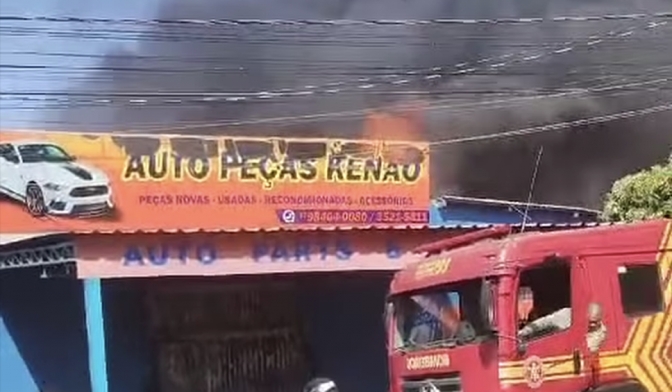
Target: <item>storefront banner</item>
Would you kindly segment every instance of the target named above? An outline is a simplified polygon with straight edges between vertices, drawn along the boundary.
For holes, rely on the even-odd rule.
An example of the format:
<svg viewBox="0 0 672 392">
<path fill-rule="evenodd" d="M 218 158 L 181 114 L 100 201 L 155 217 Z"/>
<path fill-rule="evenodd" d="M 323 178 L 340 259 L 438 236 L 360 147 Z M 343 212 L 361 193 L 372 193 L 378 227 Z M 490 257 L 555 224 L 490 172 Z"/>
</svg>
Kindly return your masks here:
<svg viewBox="0 0 672 392">
<path fill-rule="evenodd" d="M 418 245 L 441 238 L 445 238 L 446 233 L 420 229 L 393 232 L 379 231 L 317 232 L 282 232 L 258 234 L 248 233 L 195 234 L 187 236 L 139 234 L 130 236 L 122 235 L 85 235 L 77 238 L 77 270 L 79 278 L 153 277 L 158 276 L 205 276 L 302 272 L 369 270 L 397 270 L 407 263 L 418 260 L 419 256 L 410 252 Z"/>
<path fill-rule="evenodd" d="M 0 135 L 0 232 L 11 233 L 54 231 L 84 232 L 94 230 L 102 231 L 261 229 L 284 227 L 303 228 L 326 226 L 364 226 L 423 225 L 429 222 L 429 168 L 428 145 L 423 143 L 310 139 L 221 137 L 209 138 L 167 136 L 134 136 L 2 131 Z"/>
</svg>

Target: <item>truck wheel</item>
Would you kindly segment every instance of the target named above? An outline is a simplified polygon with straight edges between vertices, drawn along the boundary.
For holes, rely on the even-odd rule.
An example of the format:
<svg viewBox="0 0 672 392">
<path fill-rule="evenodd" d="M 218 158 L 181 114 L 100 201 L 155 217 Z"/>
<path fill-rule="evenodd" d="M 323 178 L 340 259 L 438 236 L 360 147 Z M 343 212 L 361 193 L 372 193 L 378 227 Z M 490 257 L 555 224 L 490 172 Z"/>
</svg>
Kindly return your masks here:
<svg viewBox="0 0 672 392">
<path fill-rule="evenodd" d="M 47 212 L 47 208 L 45 203 L 43 194 L 41 188 L 36 184 L 32 183 L 27 186 L 26 191 L 25 204 L 27 209 L 31 216 L 38 217 L 44 216 Z"/>
</svg>

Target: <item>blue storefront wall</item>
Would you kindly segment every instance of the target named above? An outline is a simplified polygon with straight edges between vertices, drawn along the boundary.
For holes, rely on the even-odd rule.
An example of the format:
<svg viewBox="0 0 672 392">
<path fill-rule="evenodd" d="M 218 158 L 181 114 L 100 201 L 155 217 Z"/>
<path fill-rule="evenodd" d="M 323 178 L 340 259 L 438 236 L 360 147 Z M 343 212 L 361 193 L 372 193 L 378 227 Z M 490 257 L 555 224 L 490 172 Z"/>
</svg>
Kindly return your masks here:
<svg viewBox="0 0 672 392">
<path fill-rule="evenodd" d="M 39 267 L 0 271 L 0 392 L 91 392 L 89 372 L 83 282 L 69 278 L 42 279 Z M 355 392 L 385 389 L 387 376 L 382 318 L 382 306 L 390 275 L 348 277 L 336 273 L 328 282 L 310 279 L 301 283 L 301 303 L 308 327 L 310 343 L 314 351 L 316 364 L 321 373 L 337 380 L 344 390 Z M 110 280 L 102 283 L 107 345 L 107 363 L 110 392 L 148 392 L 147 380 L 151 377 L 151 350 L 140 287 L 121 280 Z M 432 226 L 520 223 L 523 217 L 521 205 L 495 201 L 477 203 L 472 199 L 443 198 L 431 207 Z M 530 222 L 561 223 L 595 221 L 597 214 L 588 210 L 531 205 L 528 209 Z"/>
<path fill-rule="evenodd" d="M 41 269 L 27 268 L 1 272 L 0 278 L 0 392 L 48 392 L 89 391 L 89 379 L 82 282 L 67 278 L 41 279 Z"/>
</svg>

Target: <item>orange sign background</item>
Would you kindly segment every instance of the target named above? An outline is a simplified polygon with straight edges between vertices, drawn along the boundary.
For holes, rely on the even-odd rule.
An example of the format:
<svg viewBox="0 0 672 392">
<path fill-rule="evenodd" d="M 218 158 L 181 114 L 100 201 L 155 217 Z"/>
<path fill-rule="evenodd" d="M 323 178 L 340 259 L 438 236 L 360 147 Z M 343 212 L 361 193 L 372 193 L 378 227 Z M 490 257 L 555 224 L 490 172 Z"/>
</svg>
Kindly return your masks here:
<svg viewBox="0 0 672 392">
<path fill-rule="evenodd" d="M 416 142 L 395 142 L 312 139 L 272 139 L 227 137 L 211 138 L 31 132 L 4 132 L 0 133 L 0 206 L 0 233 L 15 233 L 51 231 L 85 232 L 89 231 L 184 230 L 197 229 L 210 230 L 267 229 L 280 227 L 307 228 L 318 226 L 413 226 L 427 223 L 429 202 L 429 161 L 427 144 Z M 37 187 L 48 210 L 45 214 L 30 214 L 26 200 L 27 195 L 35 193 Z M 93 193 L 93 186 L 109 183 L 113 208 L 103 213 L 89 206 L 105 204 L 107 196 Z M 71 161 L 47 154 L 34 144 L 55 144 L 77 159 Z M 6 157 L 20 145 L 30 145 L 23 151 L 33 154 L 17 162 Z M 71 193 L 75 187 L 87 187 L 75 197 Z"/>
</svg>

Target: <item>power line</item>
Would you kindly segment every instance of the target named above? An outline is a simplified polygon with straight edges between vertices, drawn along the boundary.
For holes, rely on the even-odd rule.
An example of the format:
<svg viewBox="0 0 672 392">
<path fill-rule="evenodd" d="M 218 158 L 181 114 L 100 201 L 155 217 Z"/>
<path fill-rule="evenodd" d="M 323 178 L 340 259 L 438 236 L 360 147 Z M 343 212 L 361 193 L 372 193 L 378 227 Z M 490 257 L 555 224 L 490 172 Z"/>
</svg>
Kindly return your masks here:
<svg viewBox="0 0 672 392">
<path fill-rule="evenodd" d="M 429 111 L 441 110 L 458 114 L 472 112 L 478 110 L 494 110 L 508 108 L 512 105 L 549 98 L 561 98 L 567 96 L 580 96 L 582 92 L 610 92 L 602 97 L 612 97 L 635 94 L 644 91 L 656 91 L 661 89 L 664 79 L 646 81 L 617 85 L 599 85 L 591 89 L 582 89 L 568 90 L 563 93 L 532 96 L 526 96 L 472 103 L 454 103 L 452 99 L 438 100 L 429 105 L 418 105 L 410 103 L 393 106 L 399 110 L 410 110 L 417 109 Z M 152 123 L 124 124 L 123 127 L 128 127 L 133 135 L 135 131 L 144 132 L 162 132 L 185 129 L 193 129 L 223 126 L 231 126 L 232 121 L 218 122 L 171 121 L 169 125 L 162 123 Z M 340 117 L 325 119 L 329 120 L 345 120 L 356 116 L 361 117 L 371 114 L 366 109 L 361 111 L 341 112 L 334 113 Z M 298 122 L 309 121 L 314 119 L 305 119 L 305 115 L 288 118 L 272 118 L 261 119 L 270 123 L 274 120 L 285 120 L 280 126 L 287 125 Z M 43 120 L 37 123 L 72 127 L 82 125 L 66 121 Z M 86 123 L 92 127 L 99 126 L 116 129 L 120 127 L 118 123 Z M 3 115 L 2 120 L 5 124 L 12 121 L 24 124 L 34 122 L 34 120 L 12 119 Z M 49 109 L 68 109 L 68 107 L 21 107 L 12 109 L 42 110 Z M 653 86 L 644 90 L 628 90 L 628 88 L 643 87 L 647 85 Z M 320 113 L 326 116 L 333 113 Z M 621 78 L 621 81 L 627 81 L 627 78 Z M 646 69 L 642 73 L 648 73 Z"/>
<path fill-rule="evenodd" d="M 661 90 L 663 85 L 669 82 L 669 78 L 665 77 L 637 82 L 627 82 L 633 78 L 615 78 L 613 76 L 596 78 L 595 81 L 612 78 L 611 84 L 603 83 L 594 87 L 557 90 L 551 93 L 510 97 L 479 102 L 467 102 L 455 103 L 456 98 L 438 99 L 433 101 L 427 105 L 419 105 L 411 103 L 400 104 L 391 107 L 402 110 L 409 110 L 420 109 L 430 111 L 441 110 L 456 113 L 462 113 L 482 109 L 492 110 L 510 107 L 513 104 L 518 104 L 537 100 L 579 96 L 591 93 L 610 93 L 604 96 L 614 97 L 618 95 L 630 94 L 642 92 L 642 90 L 631 91 L 636 88 L 645 88 L 644 91 Z M 370 115 L 370 109 L 360 109 L 347 111 L 319 113 L 296 116 L 262 118 L 251 120 L 228 120 L 217 122 L 183 122 L 180 126 L 167 128 L 163 124 L 157 129 L 142 123 L 143 130 L 156 131 L 175 130 L 264 124 L 280 124 L 285 125 L 325 120 L 343 120 Z M 4 103 L 1 108 L 6 111 L 15 110 L 64 110 L 78 108 L 94 108 L 104 106 L 92 104 L 90 105 L 66 103 L 44 106 L 19 106 L 9 107 Z M 641 74 L 651 76 L 662 73 L 672 67 L 670 65 L 639 70 Z M 161 106 L 148 106 L 154 109 L 161 108 Z M 613 85 L 614 81 L 622 84 Z M 29 100 L 32 97 L 22 97 Z M 166 108 L 171 106 L 166 104 Z"/>
<path fill-rule="evenodd" d="M 598 86 L 593 88 L 579 89 L 574 91 L 551 94 L 500 99 L 471 103 L 461 103 L 455 104 L 453 99 L 438 100 L 429 105 L 410 103 L 392 105 L 389 109 L 397 110 L 450 111 L 472 111 L 480 108 L 491 109 L 508 107 L 504 105 L 547 99 L 553 99 L 579 96 L 592 93 L 617 92 L 638 87 L 653 86 L 669 83 L 672 79 L 668 78 L 662 78 L 653 80 L 616 85 Z M 188 124 L 179 126 L 165 127 L 146 127 L 138 130 L 148 132 L 169 132 L 196 129 L 224 127 L 237 127 L 250 125 L 271 124 L 293 124 L 305 122 L 363 117 L 371 114 L 371 109 L 360 109 L 347 111 L 316 113 L 307 115 L 261 118 L 246 120 L 239 120 Z"/>
<path fill-rule="evenodd" d="M 68 32 L 34 29 L 19 29 L 0 27 L 0 34 L 5 37 L 54 38 L 58 39 L 97 40 L 128 42 L 138 43 L 145 42 L 159 42 L 184 44 L 196 42 L 207 44 L 226 44 L 265 48 L 271 47 L 278 48 L 282 46 L 287 49 L 305 49 L 309 47 L 356 49 L 396 49 L 401 45 L 410 49 L 425 49 L 430 43 L 420 34 L 393 34 L 387 32 L 383 35 L 363 32 L 355 36 L 347 36 L 342 34 L 326 33 L 322 34 L 306 33 L 287 35 L 280 32 L 251 32 L 226 35 L 216 35 L 205 33 L 196 33 L 192 34 L 180 32 L 166 33 L 162 32 L 124 31 L 117 31 L 110 33 L 98 30 Z M 452 32 L 446 34 L 450 36 L 450 41 L 444 40 L 431 42 L 432 47 L 450 49 L 456 40 L 466 44 L 472 42 L 481 44 L 490 40 L 500 46 L 512 46 L 512 42 L 516 42 L 512 37 L 502 40 L 501 34 L 485 33 L 481 31 L 473 36 L 466 36 Z M 668 20 L 648 22 L 647 27 L 653 28 L 667 24 Z M 658 37 L 648 37 L 652 41 Z M 615 37 L 602 37 L 606 39 Z"/>
<path fill-rule="evenodd" d="M 497 109 L 509 107 L 517 102 L 531 99 L 558 98 L 568 95 L 583 94 L 584 89 L 574 89 L 566 89 L 554 90 L 545 94 L 540 94 L 530 95 L 531 91 L 527 94 L 494 93 L 489 96 L 501 96 L 506 98 L 482 102 L 441 105 L 437 102 L 454 102 L 459 99 L 454 96 L 453 92 L 443 92 L 443 95 L 450 95 L 452 98 L 438 99 L 426 106 L 413 106 L 413 104 L 406 104 L 397 108 L 410 110 L 423 108 L 430 111 L 446 109 L 451 112 L 460 112 L 452 109 L 461 107 L 463 112 L 471 111 L 479 109 Z M 56 103 L 39 106 L 25 106 L 21 105 L 13 106 L 1 105 L 0 110 L 26 110 L 30 111 L 41 110 L 57 110 L 94 108 L 107 107 L 105 100 L 101 99 L 102 104 L 88 103 L 73 104 L 69 103 Z M 234 120 L 218 123 L 219 126 L 237 126 L 272 123 L 280 121 L 286 124 L 292 123 L 309 122 L 321 118 L 321 114 L 289 117 L 279 117 L 264 119 L 234 121 Z M 333 113 L 328 113 L 327 120 L 346 119 L 365 116 L 371 112 L 370 108 L 350 111 Z M 664 86 L 642 90 L 624 91 L 603 95 L 609 97 L 639 93 L 646 91 L 660 91 L 665 89 Z M 128 107 L 139 108 L 151 108 L 155 109 L 168 108 L 173 105 L 165 103 L 154 105 L 149 105 L 141 101 L 136 105 L 128 105 Z M 203 104 L 199 101 L 189 102 L 181 101 L 180 105 L 192 106 Z M 593 89 L 591 93 L 602 93 L 610 90 Z M 31 101 L 30 97 L 23 100 L 19 100 L 19 104 Z M 669 82 L 669 79 L 660 79 L 655 82 Z M 428 96 L 432 92 L 423 92 Z M 634 83 L 628 88 L 635 88 Z M 0 100 L 13 102 L 8 100 L 0 98 Z M 423 94 L 413 94 L 418 96 Z M 209 122 L 208 127 L 212 126 Z M 649 83 L 641 83 L 645 85 Z"/>
<path fill-rule="evenodd" d="M 633 14 L 562 16 L 547 18 L 508 18 L 486 19 L 439 19 L 417 20 L 404 19 L 398 20 L 354 20 L 350 19 L 316 20 L 309 19 L 297 20 L 267 19 L 138 19 L 88 18 L 68 16 L 61 17 L 49 16 L 34 16 L 0 15 L 0 22 L 36 22 L 59 23 L 94 24 L 117 25 L 162 25 L 207 27 L 222 26 L 248 26 L 252 25 L 269 26 L 373 26 L 389 26 L 393 25 L 410 26 L 442 25 L 451 24 L 528 24 L 546 22 L 580 22 L 618 20 L 663 19 L 672 18 L 672 12 L 659 12 L 648 14 Z"/>
<path fill-rule="evenodd" d="M 427 143 L 430 148 L 442 147 L 451 145 L 504 139 L 518 137 L 526 137 L 537 134 L 566 131 L 576 127 L 582 127 L 638 117 L 661 113 L 668 111 L 672 111 L 672 102 L 667 102 L 660 105 L 597 116 L 524 128 L 501 132 L 472 136 L 460 137 L 438 140 Z M 70 132 L 58 132 L 63 134 L 88 135 L 99 137 L 106 134 L 104 133 Z M 213 136 L 187 135 L 190 137 L 197 137 L 203 140 L 219 140 L 222 136 Z M 156 137 L 159 135 L 153 134 L 146 134 L 135 133 L 124 135 L 131 137 Z M 22 130 L 19 132 L 32 133 L 49 133 L 46 131 Z M 172 134 L 163 134 L 162 137 L 183 137 L 186 135 Z M 300 138 L 303 140 L 319 140 L 315 138 Z"/>
<path fill-rule="evenodd" d="M 523 51 L 519 53 L 509 53 L 489 58 L 483 58 L 469 63 L 465 62 L 446 66 L 440 66 L 418 70 L 409 70 L 402 72 L 392 72 L 386 71 L 378 75 L 366 76 L 343 82 L 331 82 L 319 85 L 306 85 L 301 88 L 251 92 L 233 93 L 229 96 L 210 96 L 204 97 L 206 102 L 211 102 L 220 100 L 226 102 L 242 102 L 256 100 L 265 100 L 319 94 L 332 95 L 346 90 L 355 91 L 366 90 L 383 85 L 388 86 L 407 86 L 413 79 L 431 81 L 436 81 L 449 76 L 465 75 L 476 73 L 480 68 L 496 72 L 507 65 L 518 64 L 545 58 L 549 56 L 572 52 L 575 48 L 571 45 L 577 45 L 573 42 L 565 42 L 562 46 L 558 46 L 546 52 L 530 51 Z M 607 38 L 623 38 L 633 36 L 637 29 L 635 26 L 621 31 L 613 30 L 598 36 L 591 36 L 583 43 L 587 48 L 592 48 L 603 43 Z M 119 70 L 157 72 L 161 72 L 160 69 L 127 68 L 119 67 L 90 67 L 85 70 L 99 69 L 104 70 Z M 650 30 L 666 25 L 667 21 L 648 23 L 643 29 Z M 18 69 L 31 67 L 19 64 Z M 70 68 L 70 72 L 82 72 Z M 514 58 L 517 54 L 521 58 Z M 133 104 L 137 104 L 135 97 Z M 137 97 L 140 101 L 143 97 Z M 172 101 L 166 103 L 175 104 Z"/>
<path fill-rule="evenodd" d="M 23 101 L 55 101 L 59 103 L 76 102 L 82 104 L 111 104 L 113 100 L 117 100 L 127 97 L 125 103 L 135 106 L 149 105 L 155 102 L 172 105 L 199 102 L 212 104 L 217 103 L 234 103 L 283 99 L 294 97 L 309 97 L 317 95 L 331 95 L 347 92 L 355 92 L 367 91 L 384 86 L 389 87 L 404 87 L 416 80 L 435 83 L 443 79 L 451 77 L 478 74 L 479 70 L 497 72 L 514 65 L 521 65 L 555 56 L 572 52 L 580 48 L 594 49 L 604 43 L 606 38 L 625 38 L 633 36 L 638 28 L 630 27 L 623 30 L 612 30 L 604 34 L 591 36 L 584 43 L 567 42 L 545 51 L 525 51 L 484 58 L 471 62 L 463 62 L 445 66 L 439 66 L 417 70 L 379 74 L 341 82 L 333 82 L 317 85 L 307 85 L 294 89 L 289 88 L 267 91 L 245 92 L 224 92 L 196 94 L 184 94 L 180 97 L 176 94 L 166 98 L 166 94 L 157 94 L 113 93 L 93 100 L 70 99 L 75 94 L 61 93 L 44 94 L 42 98 L 37 98 L 35 93 L 1 92 L 2 96 L 10 96 L 24 97 Z M 85 71 L 127 71 L 148 73 L 169 72 L 206 72 L 210 70 L 181 69 L 165 70 L 154 68 L 130 67 L 81 67 L 40 65 L 0 64 L 0 69 L 22 70 L 41 69 L 61 69 L 80 72 Z M 659 23 L 648 23 L 644 30 L 652 30 L 668 24 L 664 21 Z M 230 72 L 225 69 L 220 72 Z M 58 94 L 59 98 L 54 98 Z"/>
<path fill-rule="evenodd" d="M 232 43 L 244 38 L 247 45 L 263 45 L 284 43 L 285 45 L 302 46 L 342 46 L 346 44 L 358 47 L 374 47 L 393 44 L 395 39 L 405 39 L 407 44 L 414 44 L 419 45 L 423 43 L 418 37 L 404 32 L 395 32 L 386 30 L 375 34 L 362 30 L 332 32 L 321 29 L 306 29 L 295 31 L 288 31 L 260 29 L 258 31 L 246 30 L 242 32 L 227 30 L 223 32 L 205 31 L 207 32 L 172 30 L 148 31 L 141 29 L 104 29 L 91 27 L 86 29 L 56 29 L 40 27 L 30 27 L 0 26 L 0 31 L 4 37 L 26 37 L 45 36 L 55 38 L 97 39 L 117 40 L 122 41 L 131 40 L 141 42 L 179 42 Z M 495 40 L 500 38 L 492 33 L 479 31 L 475 34 L 454 34 L 456 38 L 464 40 Z M 666 21 L 650 22 L 651 23 L 662 23 Z"/>
<path fill-rule="evenodd" d="M 466 143 L 471 142 L 486 141 L 514 137 L 529 136 L 535 134 L 567 130 L 575 127 L 599 124 L 619 120 L 626 119 L 654 114 L 672 110 L 672 101 L 661 105 L 627 111 L 606 115 L 544 125 L 519 129 L 515 130 L 489 134 L 456 138 L 433 142 L 430 143 L 431 146 L 441 146 Z"/>
<path fill-rule="evenodd" d="M 596 87 L 570 90 L 569 86 L 579 82 L 573 82 L 562 84 L 568 89 L 555 94 L 540 94 L 533 96 L 526 96 L 472 103 L 454 103 L 455 99 L 443 99 L 435 100 L 428 105 L 401 104 L 393 107 L 401 110 L 418 109 L 431 111 L 440 110 L 456 113 L 464 113 L 482 109 L 491 110 L 508 107 L 512 104 L 529 102 L 531 100 L 559 98 L 567 96 L 576 96 L 581 94 L 610 92 L 609 96 L 638 93 L 642 91 L 629 91 L 628 89 L 639 87 L 650 87 L 647 91 L 659 90 L 665 82 L 664 78 L 639 82 L 628 82 L 633 78 L 616 78 L 612 75 L 593 78 L 595 82 L 604 82 Z M 121 125 L 138 131 L 159 132 L 204 128 L 214 128 L 222 126 L 239 126 L 256 123 L 289 125 L 295 123 L 325 120 L 345 120 L 356 117 L 362 117 L 370 114 L 370 110 L 364 110 L 330 113 L 320 113 L 304 116 L 265 118 L 234 122 L 230 121 L 209 122 L 187 121 L 171 121 L 170 125 L 163 123 L 147 123 L 127 124 Z M 5 113 L 2 117 L 3 123 L 13 122 L 25 125 L 36 121 L 29 119 L 10 119 L 7 112 L 19 110 L 30 110 L 28 111 L 51 109 L 61 110 L 74 108 L 78 106 L 69 105 L 45 107 L 33 106 L 9 107 L 2 105 L 0 109 L 4 109 Z M 672 67 L 672 66 L 653 67 L 639 70 L 642 75 L 651 76 L 662 73 Z M 40 124 L 50 124 L 71 127 L 81 125 L 65 121 L 41 121 Z M 88 122 L 89 126 L 117 129 L 120 123 L 95 124 Z M 607 84 L 607 79 L 616 79 L 611 81 Z M 612 85 L 616 82 L 622 84 Z"/>
<path fill-rule="evenodd" d="M 247 45 L 258 45 L 281 44 L 305 47 L 310 46 L 349 46 L 365 48 L 398 45 L 400 39 L 406 39 L 405 45 L 426 45 L 426 40 L 419 39 L 417 35 L 409 34 L 407 30 L 400 32 L 385 30 L 381 32 L 374 32 L 363 30 L 349 30 L 341 31 L 337 34 L 330 30 L 316 29 L 292 31 L 263 29 L 258 31 L 247 31 L 242 32 L 226 30 L 225 33 L 208 31 L 157 30 L 135 29 L 104 29 L 96 28 L 61 30 L 39 27 L 0 26 L 0 32 L 4 37 L 13 36 L 45 36 L 55 38 L 98 39 L 141 42 L 189 42 L 218 43 L 239 42 L 243 37 Z M 501 40 L 501 36 L 493 33 L 488 29 L 478 29 L 474 33 L 473 29 L 468 30 L 471 35 L 458 34 L 454 32 L 450 36 L 464 40 Z M 669 20 L 648 20 L 647 25 L 655 26 L 659 24 L 666 24 Z"/>
</svg>

